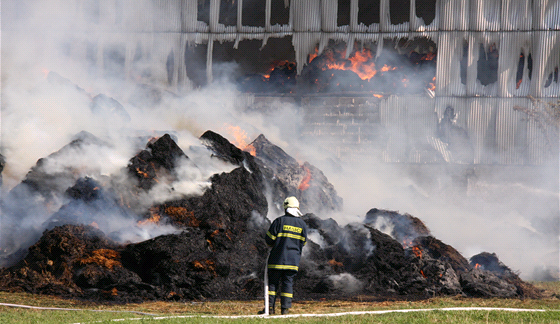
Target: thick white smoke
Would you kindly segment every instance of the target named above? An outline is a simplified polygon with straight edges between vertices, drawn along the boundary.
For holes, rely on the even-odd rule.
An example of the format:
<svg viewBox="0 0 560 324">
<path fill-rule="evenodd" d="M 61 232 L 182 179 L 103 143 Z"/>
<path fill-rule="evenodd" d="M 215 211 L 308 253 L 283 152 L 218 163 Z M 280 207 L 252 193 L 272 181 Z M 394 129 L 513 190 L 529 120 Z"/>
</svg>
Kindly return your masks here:
<svg viewBox="0 0 560 324">
<path fill-rule="evenodd" d="M 107 176 L 117 173 L 144 144 L 134 140 L 139 136 L 172 132 L 187 155 L 195 162 L 197 169 L 181 168 L 180 178 L 186 181 L 171 182 L 154 188 L 147 201 L 155 202 L 186 193 L 200 193 L 208 185 L 206 181 L 211 174 L 231 170 L 231 166 L 214 161 L 197 139 L 205 130 L 214 130 L 235 143 L 237 136 L 229 131 L 231 125 L 239 127 L 250 141 L 262 133 L 272 142 L 300 161 L 308 161 L 321 169 L 344 200 L 344 212 L 318 217 L 334 217 L 340 225 L 360 220 L 370 208 L 388 209 L 410 214 L 423 220 L 435 237 L 456 248 L 467 258 L 482 251 L 496 252 L 502 261 L 525 279 L 531 278 L 536 267 L 558 268 L 558 193 L 550 183 L 558 180 L 557 169 L 533 168 L 530 181 L 510 181 L 512 170 L 494 173 L 473 166 L 481 177 L 467 179 L 464 186 L 457 187 L 453 180 L 466 169 L 439 165 L 416 170 L 405 165 L 381 163 L 378 157 L 367 157 L 355 162 L 341 162 L 308 138 L 301 138 L 300 131 L 303 125 L 303 116 L 294 105 L 279 104 L 265 113 L 248 113 L 238 110 L 244 99 L 226 79 L 233 65 L 227 64 L 216 70 L 224 79 L 217 78 L 207 88 L 183 92 L 177 97 L 160 87 L 161 99 L 146 98 L 142 101 L 135 95 L 138 83 L 154 79 L 107 77 L 96 67 L 67 54 L 68 45 L 83 39 L 78 31 L 85 30 L 86 23 L 67 15 L 75 9 L 61 1 L 27 1 L 10 0 L 2 2 L 2 154 L 6 159 L 6 166 L 2 174 L 4 193 L 18 184 L 37 160 L 56 151 L 69 142 L 75 134 L 85 130 L 111 144 L 110 148 L 92 151 L 86 150 L 62 158 L 74 167 L 85 164 L 99 175 Z M 114 112 L 101 110 L 93 113 L 90 107 L 91 98 L 100 93 L 119 100 L 131 119 L 115 117 Z M 50 70 L 74 83 L 66 86 L 51 82 L 45 77 Z M 149 233 L 131 233 L 132 237 L 148 238 L 162 229 L 145 228 Z M 337 282 L 351 283 L 353 278 L 331 278 Z M 48 165 L 53 172 L 64 164 Z M 138 67 L 154 63 L 141 61 L 136 63 Z M 115 225 L 107 231 L 120 229 L 120 225 Z M 99 31 L 99 40 L 108 35 Z M 548 184 L 541 187 L 533 184 L 540 182 Z M 122 239 L 132 239 L 122 233 Z"/>
</svg>

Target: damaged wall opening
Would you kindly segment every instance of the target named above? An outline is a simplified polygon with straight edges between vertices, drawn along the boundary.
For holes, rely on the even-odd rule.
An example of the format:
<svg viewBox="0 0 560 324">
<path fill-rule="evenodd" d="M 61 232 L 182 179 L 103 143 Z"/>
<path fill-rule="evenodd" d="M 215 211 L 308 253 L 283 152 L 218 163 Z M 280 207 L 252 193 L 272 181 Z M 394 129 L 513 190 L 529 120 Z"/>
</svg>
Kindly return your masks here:
<svg viewBox="0 0 560 324">
<path fill-rule="evenodd" d="M 258 1 L 242 1 L 242 23 L 244 26 L 265 27 L 265 7 L 264 2 L 262 3 Z"/>
<path fill-rule="evenodd" d="M 283 25 L 288 25 L 289 23 L 289 7 L 285 6 L 285 5 L 284 1 L 277 0 L 279 1 L 271 1 L 271 11 L 270 24 L 273 26 L 277 24 L 282 26 Z"/>
<path fill-rule="evenodd" d="M 477 63 L 477 78 L 482 85 L 488 85 L 496 82 L 498 78 L 498 63 L 499 55 L 497 47 L 495 43 L 489 46 L 487 51 L 482 43 L 479 47 L 479 59 Z"/>
<path fill-rule="evenodd" d="M 554 71 L 550 73 L 545 83 L 544 87 L 547 88 L 551 86 L 553 82 L 558 84 L 559 78 L 559 70 L 557 65 L 554 69 Z"/>
<path fill-rule="evenodd" d="M 220 3 L 219 19 L 219 23 L 228 26 L 237 26 L 237 4 L 236 0 L 222 0 Z"/>
<path fill-rule="evenodd" d="M 380 23 L 380 0 L 358 0 L 358 7 L 359 8 L 358 15 L 358 23 L 362 23 L 366 26 L 376 23 Z"/>
<path fill-rule="evenodd" d="M 391 23 L 395 25 L 401 24 L 410 21 L 410 10 L 409 12 L 410 4 L 410 0 L 390 0 L 390 8 L 389 10 Z"/>
<path fill-rule="evenodd" d="M 423 19 L 425 25 L 430 25 L 433 21 L 435 19 L 436 9 L 436 0 L 416 0 L 415 2 L 415 6 L 416 16 Z"/>
</svg>

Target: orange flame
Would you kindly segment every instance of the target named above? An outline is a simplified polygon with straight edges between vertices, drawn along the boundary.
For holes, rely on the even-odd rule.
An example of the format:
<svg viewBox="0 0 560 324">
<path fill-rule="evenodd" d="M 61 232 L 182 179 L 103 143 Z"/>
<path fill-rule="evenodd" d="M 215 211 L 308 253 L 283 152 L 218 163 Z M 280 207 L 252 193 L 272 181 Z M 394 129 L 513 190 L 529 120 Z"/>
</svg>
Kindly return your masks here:
<svg viewBox="0 0 560 324">
<path fill-rule="evenodd" d="M 306 173 L 299 185 L 298 189 L 303 191 L 308 189 L 310 185 L 309 184 L 309 183 L 311 179 L 311 173 L 309 169 L 305 166 L 302 166 Z"/>
<path fill-rule="evenodd" d="M 398 67 L 393 67 L 389 66 L 386 64 L 381 68 L 381 72 L 388 72 L 386 71 L 396 70 L 397 68 Z"/>
<path fill-rule="evenodd" d="M 383 98 L 383 95 L 379 94 L 373 94 L 374 97 L 379 98 Z"/>
<path fill-rule="evenodd" d="M 150 223 L 156 224 L 160 222 L 161 216 L 157 214 L 153 214 L 150 218 L 143 220 L 138 221 L 137 224 L 139 226 L 146 225 Z"/>
<path fill-rule="evenodd" d="M 412 249 L 412 251 L 416 257 L 421 258 L 422 258 L 422 250 L 417 246 L 413 246 Z"/>
<path fill-rule="evenodd" d="M 309 63 L 318 56 L 318 48 L 315 48 L 315 53 L 309 54 L 308 59 L 308 63 Z"/>
<path fill-rule="evenodd" d="M 139 170 L 141 169 L 137 167 L 136 169 L 137 173 L 144 177 L 144 178 L 148 178 L 149 177 L 148 173 L 141 170 Z"/>
<path fill-rule="evenodd" d="M 371 51 L 365 49 L 360 50 L 362 51 L 357 51 L 352 54 L 347 60 L 342 60 L 336 61 L 333 55 L 328 55 L 328 62 L 325 69 L 348 70 L 355 72 L 363 80 L 367 80 L 372 78 L 377 72 L 375 68 L 375 63 L 371 61 L 372 57 Z"/>
<path fill-rule="evenodd" d="M 271 62 L 267 71 L 263 76 L 267 79 L 271 78 L 270 77 L 270 75 L 275 68 L 280 67 L 285 67 L 289 69 L 291 69 L 295 68 L 295 63 L 287 60 L 276 60 Z"/>
<path fill-rule="evenodd" d="M 248 145 L 242 150 L 248 152 L 253 156 L 256 156 L 256 148 L 251 144 Z"/>
<path fill-rule="evenodd" d="M 248 145 L 249 138 L 244 130 L 240 129 L 242 127 L 225 124 L 225 130 L 234 138 L 231 144 L 233 144 L 242 150 L 248 152 L 255 157 L 256 154 L 256 150 L 253 145 Z"/>
<path fill-rule="evenodd" d="M 436 53 L 432 52 L 428 52 L 426 55 L 421 58 L 421 60 L 432 60 L 436 57 Z"/>
<path fill-rule="evenodd" d="M 435 83 L 436 77 L 433 77 L 432 82 L 429 83 L 429 86 L 431 86 L 427 89 L 434 91 L 435 91 L 436 88 Z"/>
<path fill-rule="evenodd" d="M 479 269 L 483 266 L 477 263 L 475 265 L 475 269 Z"/>
</svg>

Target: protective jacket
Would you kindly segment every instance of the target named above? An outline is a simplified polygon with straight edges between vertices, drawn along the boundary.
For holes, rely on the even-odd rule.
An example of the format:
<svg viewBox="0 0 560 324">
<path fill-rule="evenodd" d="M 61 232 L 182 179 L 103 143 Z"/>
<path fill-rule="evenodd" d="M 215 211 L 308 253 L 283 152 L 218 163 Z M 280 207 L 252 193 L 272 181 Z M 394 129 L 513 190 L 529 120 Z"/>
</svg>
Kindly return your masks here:
<svg viewBox="0 0 560 324">
<path fill-rule="evenodd" d="M 307 230 L 305 222 L 299 218 L 286 213 L 284 216 L 279 217 L 274 220 L 266 234 L 265 239 L 267 244 L 272 247 L 268 260 L 268 269 L 291 270 L 298 271 L 299 264 L 303 247 L 306 243 L 307 239 Z"/>
</svg>

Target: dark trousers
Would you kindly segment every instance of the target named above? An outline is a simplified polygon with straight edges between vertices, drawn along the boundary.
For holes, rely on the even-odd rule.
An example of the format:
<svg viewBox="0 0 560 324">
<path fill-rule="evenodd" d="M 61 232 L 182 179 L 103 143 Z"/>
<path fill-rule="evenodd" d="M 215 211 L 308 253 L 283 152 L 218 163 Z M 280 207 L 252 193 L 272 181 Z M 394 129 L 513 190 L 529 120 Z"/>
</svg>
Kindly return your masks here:
<svg viewBox="0 0 560 324">
<path fill-rule="evenodd" d="M 293 281 L 298 271 L 290 270 L 286 270 L 268 269 L 269 304 L 270 308 L 275 306 L 276 297 L 280 295 L 281 308 L 291 308 L 292 304 L 293 292 Z"/>
</svg>

